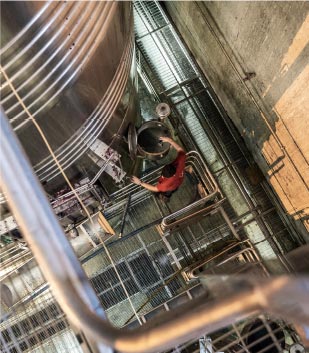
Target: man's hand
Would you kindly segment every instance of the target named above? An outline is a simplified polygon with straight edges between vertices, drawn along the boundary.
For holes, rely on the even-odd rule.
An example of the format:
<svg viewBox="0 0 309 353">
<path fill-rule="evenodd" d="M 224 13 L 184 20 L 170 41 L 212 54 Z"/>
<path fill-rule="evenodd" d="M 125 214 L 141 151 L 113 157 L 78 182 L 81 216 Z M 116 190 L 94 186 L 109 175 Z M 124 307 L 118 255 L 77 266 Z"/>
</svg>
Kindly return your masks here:
<svg viewBox="0 0 309 353">
<path fill-rule="evenodd" d="M 150 184 L 143 182 L 137 177 L 136 176 L 132 176 L 131 178 L 131 182 L 133 182 L 135 184 L 139 185 L 148 190 L 153 192 L 157 192 L 159 191 L 157 187 L 158 186 L 154 186 Z"/>
<path fill-rule="evenodd" d="M 131 182 L 135 183 L 133 184 L 141 185 L 141 181 L 138 177 L 134 176 L 131 177 Z"/>
<path fill-rule="evenodd" d="M 178 144 L 171 138 L 163 136 L 159 138 L 160 141 L 170 143 L 171 146 L 175 148 L 177 152 L 183 151 L 184 152 L 183 148 Z"/>
<path fill-rule="evenodd" d="M 170 143 L 170 145 L 173 141 L 174 143 L 173 139 L 172 139 L 168 137 L 163 136 L 159 138 L 160 141 Z"/>
</svg>

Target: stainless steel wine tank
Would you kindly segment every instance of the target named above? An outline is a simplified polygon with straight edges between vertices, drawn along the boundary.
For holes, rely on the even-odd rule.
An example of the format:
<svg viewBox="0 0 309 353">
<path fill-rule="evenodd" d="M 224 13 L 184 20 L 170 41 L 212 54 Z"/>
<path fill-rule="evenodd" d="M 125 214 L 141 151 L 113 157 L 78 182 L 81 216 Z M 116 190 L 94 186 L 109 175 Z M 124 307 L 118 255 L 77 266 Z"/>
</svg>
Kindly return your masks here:
<svg viewBox="0 0 309 353">
<path fill-rule="evenodd" d="M 122 136 L 126 131 L 129 123 L 136 119 L 136 81 L 134 60 L 133 15 L 131 2 L 89 1 L 51 1 L 47 2 L 27 1 L 1 1 L 1 66 L 7 74 L 18 94 L 44 132 L 52 148 L 69 177 L 75 177 L 80 163 L 84 167 L 91 162 L 86 153 L 97 138 L 116 149 Z M 59 171 L 32 122 L 13 92 L 9 84 L 1 73 L 1 103 L 10 121 L 34 167 L 36 173 L 41 181 L 49 182 L 59 175 Z"/>
</svg>

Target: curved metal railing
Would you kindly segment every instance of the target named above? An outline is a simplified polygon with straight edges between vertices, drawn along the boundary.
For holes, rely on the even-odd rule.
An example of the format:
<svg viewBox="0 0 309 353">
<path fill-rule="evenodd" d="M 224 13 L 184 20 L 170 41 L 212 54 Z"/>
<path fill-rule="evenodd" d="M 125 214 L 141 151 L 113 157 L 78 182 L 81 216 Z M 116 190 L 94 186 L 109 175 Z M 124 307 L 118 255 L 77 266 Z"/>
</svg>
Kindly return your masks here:
<svg viewBox="0 0 309 353">
<path fill-rule="evenodd" d="M 163 231 L 167 230 L 189 218 L 197 213 L 199 214 L 205 210 L 206 210 L 205 205 L 207 201 L 217 199 L 217 201 L 221 201 L 223 197 L 221 192 L 214 178 L 199 153 L 195 151 L 190 151 L 187 155 L 186 166 L 191 166 L 194 170 L 203 184 L 203 188 L 205 189 L 205 196 L 181 209 L 163 218 L 161 225 Z"/>
</svg>

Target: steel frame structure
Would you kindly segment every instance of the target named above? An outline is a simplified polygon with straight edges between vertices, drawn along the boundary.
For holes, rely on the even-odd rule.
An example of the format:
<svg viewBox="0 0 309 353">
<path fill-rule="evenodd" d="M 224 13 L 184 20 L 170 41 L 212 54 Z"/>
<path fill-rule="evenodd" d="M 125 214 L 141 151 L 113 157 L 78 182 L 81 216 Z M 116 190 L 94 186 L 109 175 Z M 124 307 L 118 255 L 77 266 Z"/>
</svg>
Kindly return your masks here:
<svg viewBox="0 0 309 353">
<path fill-rule="evenodd" d="M 297 306 L 298 310 L 293 313 L 294 320 L 303 325 L 309 325 L 309 305 L 309 281 L 307 277 L 299 277 L 283 276 L 265 281 L 232 295 L 227 299 L 220 299 L 213 303 L 205 303 L 204 296 L 192 301 L 190 307 L 182 308 L 168 313 L 162 316 L 160 324 L 149 322 L 140 328 L 128 331 L 116 329 L 107 322 L 97 297 L 73 251 L 70 247 L 62 229 L 58 223 L 50 205 L 44 196 L 39 182 L 33 173 L 32 169 L 23 152 L 19 143 L 2 111 L 1 116 L 2 135 L 1 144 L 3 155 L 1 162 L 1 173 L 0 186 L 7 196 L 8 202 L 24 235 L 55 295 L 64 312 L 76 326 L 81 328 L 94 342 L 100 342 L 123 352 L 154 352 L 172 347 L 193 338 L 197 338 L 209 330 L 215 330 L 234 322 L 235 318 L 244 317 L 249 314 L 263 310 L 279 315 L 289 312 L 289 306 Z M 290 300 L 289 305 L 283 306 L 287 296 Z M 40 236 L 45 233 L 45 237 Z"/>
</svg>

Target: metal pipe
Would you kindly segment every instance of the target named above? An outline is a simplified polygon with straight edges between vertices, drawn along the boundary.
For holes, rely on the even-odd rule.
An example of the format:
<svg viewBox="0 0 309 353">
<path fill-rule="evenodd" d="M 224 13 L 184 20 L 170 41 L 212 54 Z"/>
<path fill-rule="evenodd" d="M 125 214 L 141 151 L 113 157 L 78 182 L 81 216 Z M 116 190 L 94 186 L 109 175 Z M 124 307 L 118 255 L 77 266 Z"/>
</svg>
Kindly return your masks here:
<svg viewBox="0 0 309 353">
<path fill-rule="evenodd" d="M 240 238 L 235 228 L 229 218 L 222 206 L 221 206 L 219 207 L 218 208 L 218 209 L 224 219 L 228 225 L 232 233 L 238 241 L 239 239 L 240 241 Z"/>
<path fill-rule="evenodd" d="M 221 192 L 214 178 L 204 162 L 201 157 L 200 154 L 195 151 L 190 151 L 187 155 L 187 159 L 191 158 L 194 159 L 192 163 L 196 170 L 200 164 L 199 176 L 201 180 L 202 179 L 205 184 L 209 189 L 208 191 L 209 193 L 204 197 L 191 204 L 190 204 L 183 208 L 163 218 L 162 225 L 163 229 L 167 228 L 175 223 L 173 222 L 169 223 L 170 220 L 174 220 L 176 217 L 184 215 L 187 212 L 193 210 L 199 206 L 204 205 L 207 201 L 212 199 L 218 196 L 222 198 Z"/>
<path fill-rule="evenodd" d="M 123 214 L 121 222 L 121 229 L 119 234 L 119 238 L 122 237 L 122 236 L 124 229 L 126 217 L 128 212 L 131 200 L 131 194 L 129 194 L 128 197 L 127 203 L 126 203 Z"/>
<path fill-rule="evenodd" d="M 170 229 L 180 224 L 195 218 L 195 217 L 204 215 L 209 214 L 212 212 L 218 212 L 219 210 L 218 208 L 222 203 L 225 199 L 221 199 L 223 200 L 220 200 L 215 203 L 203 208 L 199 209 L 198 210 L 187 215 L 182 217 L 182 218 L 169 223 L 165 223 L 167 219 L 171 219 L 173 217 L 168 216 L 163 219 L 161 225 L 162 230 L 165 231 Z M 182 211 L 183 209 L 180 210 L 175 212 L 170 215 L 175 215 L 175 217 L 179 215 L 180 214 L 176 212 Z M 191 208 L 188 209 L 191 210 Z"/>
<path fill-rule="evenodd" d="M 206 259 L 204 260 L 206 261 L 200 261 L 197 265 L 196 263 L 184 269 L 183 271 L 189 278 L 191 273 L 197 268 L 201 266 L 205 266 L 208 263 L 218 258 L 226 253 L 230 253 L 233 248 L 237 248 L 243 245 L 246 246 L 246 249 L 250 249 L 254 252 L 256 253 L 254 249 L 251 245 L 249 240 L 246 240 L 234 243 L 233 243 L 225 248 L 220 252 Z M 256 255 L 259 260 L 260 260 L 258 256 Z"/>
<path fill-rule="evenodd" d="M 117 329 L 109 324 L 106 320 L 105 314 L 91 285 L 83 269 L 57 220 L 49 203 L 45 197 L 43 190 L 33 172 L 29 163 L 2 110 L 0 114 L 1 132 L 1 148 L 2 152 L 0 186 L 6 195 L 8 202 L 21 229 L 25 238 L 29 244 L 44 275 L 49 282 L 56 297 L 63 310 L 73 324 L 82 329 L 89 337 L 97 342 L 106 344 L 122 352 L 132 353 L 153 352 L 169 348 L 193 338 L 197 338 L 203 333 L 221 328 L 253 312 L 268 306 L 268 299 L 282 293 L 283 288 L 289 295 L 294 289 L 297 295 L 291 296 L 306 306 L 309 297 L 306 293 L 302 293 L 302 289 L 309 287 L 307 279 L 292 279 L 286 276 L 267 282 L 261 287 L 256 289 L 252 288 L 223 300 L 207 303 L 204 297 L 192 301 L 190 306 L 186 306 L 163 315 L 161 323 L 153 322 L 131 331 Z M 300 323 L 306 323 L 306 319 L 298 309 L 295 314 Z M 279 305 L 267 308 L 280 311 Z"/>
<path fill-rule="evenodd" d="M 162 217 L 158 219 L 153 221 L 139 228 L 134 230 L 123 237 L 121 238 L 108 243 L 108 248 L 120 242 L 138 234 L 147 229 L 158 224 L 162 221 Z"/>
<path fill-rule="evenodd" d="M 68 276 L 74 279 L 77 290 L 83 288 L 84 298 L 90 307 L 105 319 L 105 314 L 97 297 L 93 289 L 88 280 L 85 280 L 86 276 L 72 248 L 56 218 L 51 206 L 45 196 L 44 191 L 38 180 L 33 173 L 31 166 L 22 148 L 6 118 L 3 110 L 1 108 L 0 115 L 1 137 L 0 148 L 2 153 L 2 157 L 0 161 L 0 187 L 6 196 L 10 207 L 21 229 L 23 234 L 36 258 L 43 272 L 51 283 L 56 279 L 56 281 L 65 281 Z M 84 280 L 82 284 L 79 278 Z"/>
</svg>

